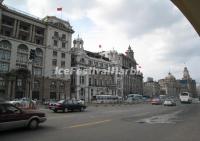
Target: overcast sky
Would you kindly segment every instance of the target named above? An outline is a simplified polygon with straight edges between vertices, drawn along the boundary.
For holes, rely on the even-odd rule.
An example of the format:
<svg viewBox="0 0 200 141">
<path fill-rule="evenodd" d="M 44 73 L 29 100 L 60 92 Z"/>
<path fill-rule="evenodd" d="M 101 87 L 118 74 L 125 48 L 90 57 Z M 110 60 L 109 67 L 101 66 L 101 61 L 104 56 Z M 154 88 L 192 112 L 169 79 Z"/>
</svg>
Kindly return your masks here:
<svg viewBox="0 0 200 141">
<path fill-rule="evenodd" d="M 114 49 L 124 54 L 130 44 L 135 54 L 136 60 L 141 67 L 141 71 L 144 73 L 145 79 L 149 76 L 157 80 L 165 77 L 169 71 L 179 80 L 182 76 L 183 68 L 185 63 L 189 70 L 191 76 L 199 82 L 200 80 L 200 72 L 199 74 L 200 67 L 199 63 L 200 59 L 200 39 L 198 35 L 186 18 L 182 14 L 173 4 L 170 0 L 39 0 L 4 0 L 4 3 L 10 6 L 27 12 L 41 18 L 47 15 L 52 15 L 61 17 L 61 13 L 56 11 L 57 7 L 63 7 L 62 16 L 63 20 L 69 20 L 75 31 L 73 38 L 77 37 L 78 33 L 83 38 L 84 42 L 84 48 L 87 50 L 94 51 L 109 50 Z M 102 45 L 102 49 L 97 48 L 100 43 Z"/>
</svg>

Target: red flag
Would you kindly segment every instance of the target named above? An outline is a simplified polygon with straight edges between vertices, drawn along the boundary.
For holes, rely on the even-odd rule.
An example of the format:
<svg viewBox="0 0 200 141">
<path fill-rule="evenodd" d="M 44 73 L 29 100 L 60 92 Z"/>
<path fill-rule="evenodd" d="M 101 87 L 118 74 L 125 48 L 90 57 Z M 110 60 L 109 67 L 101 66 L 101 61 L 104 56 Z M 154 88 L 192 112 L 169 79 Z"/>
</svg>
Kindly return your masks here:
<svg viewBox="0 0 200 141">
<path fill-rule="evenodd" d="M 60 8 L 57 8 L 57 11 L 62 11 L 62 7 L 58 7 Z"/>
</svg>

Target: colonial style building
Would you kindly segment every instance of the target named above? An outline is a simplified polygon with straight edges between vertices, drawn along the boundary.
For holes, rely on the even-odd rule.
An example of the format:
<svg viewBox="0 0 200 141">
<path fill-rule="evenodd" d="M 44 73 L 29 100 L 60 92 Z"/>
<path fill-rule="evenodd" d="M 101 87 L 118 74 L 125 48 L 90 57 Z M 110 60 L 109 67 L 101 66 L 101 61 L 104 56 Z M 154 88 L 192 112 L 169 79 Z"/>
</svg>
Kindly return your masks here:
<svg viewBox="0 0 200 141">
<path fill-rule="evenodd" d="M 70 68 L 71 64 L 71 55 L 70 53 L 73 30 L 69 22 L 63 20 L 53 16 L 48 16 L 42 19 L 39 19 L 22 12 L 15 10 L 4 5 L 0 4 L 0 97 L 9 99 L 27 97 L 31 97 L 34 99 L 56 99 L 70 97 L 70 76 L 54 75 L 55 67 L 66 68 Z M 29 60 L 30 49 L 34 49 L 36 52 L 36 56 L 32 64 Z"/>
<path fill-rule="evenodd" d="M 160 95 L 160 87 L 159 83 L 153 80 L 154 79 L 149 77 L 145 83 L 144 81 L 144 95 L 150 97 L 156 97 Z"/>
<path fill-rule="evenodd" d="M 188 67 L 185 67 L 183 73 L 183 78 L 180 80 L 176 80 L 176 79 L 170 72 L 167 77 L 164 78 L 166 79 L 163 79 L 159 80 L 159 83 L 161 87 L 161 93 L 164 94 L 168 95 L 169 96 L 173 96 L 178 97 L 181 91 L 182 92 L 189 92 L 191 93 L 193 97 L 197 97 L 196 82 L 196 81 L 191 78 L 189 74 L 189 72 L 187 68 Z"/>
<path fill-rule="evenodd" d="M 121 78 L 122 88 L 122 92 L 124 97 L 128 95 L 129 94 L 137 93 L 138 94 L 143 94 L 143 74 L 138 70 L 137 69 L 137 63 L 134 57 L 134 53 L 130 46 L 129 45 L 127 52 L 126 50 L 126 55 L 125 55 L 121 53 L 117 53 L 117 52 L 113 50 L 113 51 L 102 52 L 101 54 L 106 57 L 110 59 L 115 65 L 116 66 L 120 69 L 124 70 L 128 70 L 128 72 L 127 73 L 122 75 Z M 131 70 L 134 70 L 134 73 L 130 73 Z"/>
<path fill-rule="evenodd" d="M 180 92 L 180 86 L 175 77 L 170 73 L 168 73 L 168 74 L 165 78 L 158 81 L 159 84 L 161 88 L 161 93 L 166 95 L 170 97 L 178 97 Z"/>
<path fill-rule="evenodd" d="M 188 70 L 187 67 L 185 67 L 183 73 L 183 78 L 180 80 L 177 81 L 180 83 L 180 92 L 189 92 L 191 93 L 193 97 L 198 97 L 196 87 L 196 81 L 191 78 Z"/>
<path fill-rule="evenodd" d="M 74 68 L 73 74 L 71 76 L 71 92 L 73 97 L 78 99 L 82 99 L 88 102 L 95 98 L 96 95 L 101 95 L 105 94 L 116 95 L 121 96 L 121 91 L 117 91 L 122 88 L 120 77 L 119 78 L 113 73 L 109 73 L 109 68 L 115 67 L 115 64 L 110 61 L 109 58 L 107 58 L 103 56 L 98 53 L 94 53 L 89 51 L 84 50 L 83 46 L 84 42 L 79 36 L 76 40 L 75 38 L 73 42 L 73 47 L 71 50 L 72 55 L 71 56 L 71 64 L 72 68 Z"/>
</svg>

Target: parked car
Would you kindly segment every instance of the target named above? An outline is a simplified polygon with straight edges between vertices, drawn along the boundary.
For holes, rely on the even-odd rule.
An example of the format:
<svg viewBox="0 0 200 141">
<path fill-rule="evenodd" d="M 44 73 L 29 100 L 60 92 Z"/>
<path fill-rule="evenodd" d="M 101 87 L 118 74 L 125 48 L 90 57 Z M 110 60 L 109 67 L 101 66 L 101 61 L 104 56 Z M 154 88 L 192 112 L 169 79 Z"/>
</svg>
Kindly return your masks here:
<svg viewBox="0 0 200 141">
<path fill-rule="evenodd" d="M 35 100 L 31 100 L 28 98 L 24 98 L 20 99 L 15 99 L 11 101 L 9 101 L 9 103 L 21 108 L 28 108 L 30 105 L 31 104 L 34 106 L 32 107 L 36 107 L 36 101 Z"/>
<path fill-rule="evenodd" d="M 49 109 L 50 109 L 54 108 L 55 104 L 59 101 L 53 100 L 49 100 L 48 105 Z"/>
<path fill-rule="evenodd" d="M 45 113 L 40 112 L 33 110 L 23 110 L 17 107 L 12 104 L 4 102 L 1 102 L 0 105 L 0 130 L 6 130 L 14 128 L 23 127 L 27 127 L 31 129 L 36 129 L 39 125 L 41 123 L 46 121 L 46 118 Z"/>
<path fill-rule="evenodd" d="M 49 109 L 54 111 L 55 112 L 61 111 L 64 112 L 73 111 L 77 110 L 79 111 L 83 111 L 87 108 L 86 107 L 85 105 L 78 102 L 79 101 L 67 100 L 61 100 L 51 106 L 50 108 L 49 106 Z"/>
<path fill-rule="evenodd" d="M 154 98 L 151 100 L 151 104 L 154 105 L 162 105 L 162 100 L 159 98 Z"/>
<path fill-rule="evenodd" d="M 166 99 L 163 104 L 165 105 L 163 106 L 176 106 L 176 104 L 175 100 L 171 99 Z"/>
</svg>

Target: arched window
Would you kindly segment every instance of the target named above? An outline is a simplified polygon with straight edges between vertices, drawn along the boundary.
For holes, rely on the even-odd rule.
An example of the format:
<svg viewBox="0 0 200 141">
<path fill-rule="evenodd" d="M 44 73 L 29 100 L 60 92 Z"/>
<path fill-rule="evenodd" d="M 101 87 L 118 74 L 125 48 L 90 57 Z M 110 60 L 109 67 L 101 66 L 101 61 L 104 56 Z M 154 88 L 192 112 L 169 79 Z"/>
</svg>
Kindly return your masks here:
<svg viewBox="0 0 200 141">
<path fill-rule="evenodd" d="M 27 64 L 28 60 L 28 47 L 26 45 L 22 44 L 20 44 L 17 49 L 17 63 L 26 64 Z"/>
<path fill-rule="evenodd" d="M 0 40 L 0 49 L 9 50 L 11 50 L 11 43 L 10 42 L 6 40 L 2 40 L 1 42 Z"/>
<path fill-rule="evenodd" d="M 0 42 L 0 72 L 8 72 L 9 70 L 9 66 L 11 54 L 11 43 L 9 41 L 3 40 L 1 41 Z"/>
</svg>

